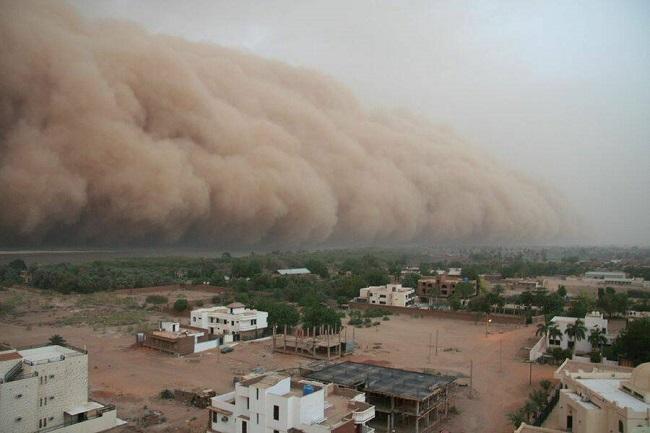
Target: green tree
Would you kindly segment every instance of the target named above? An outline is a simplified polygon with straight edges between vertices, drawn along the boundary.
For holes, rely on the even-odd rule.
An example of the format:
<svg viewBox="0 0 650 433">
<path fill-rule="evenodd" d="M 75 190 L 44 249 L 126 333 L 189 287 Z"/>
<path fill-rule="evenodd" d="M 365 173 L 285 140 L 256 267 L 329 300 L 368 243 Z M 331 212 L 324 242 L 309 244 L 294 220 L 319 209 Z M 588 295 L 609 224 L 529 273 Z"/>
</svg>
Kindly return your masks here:
<svg viewBox="0 0 650 433">
<path fill-rule="evenodd" d="M 402 280 L 402 283 L 404 287 L 415 288 L 417 288 L 418 282 L 420 278 L 419 274 L 413 273 L 407 273 Z"/>
<path fill-rule="evenodd" d="M 309 269 L 312 273 L 317 275 L 325 279 L 329 277 L 329 272 L 327 266 L 321 261 L 312 257 L 311 259 L 307 260 L 304 266 Z"/>
<path fill-rule="evenodd" d="M 561 342 L 563 338 L 563 335 L 557 324 L 553 323 L 553 324 L 549 326 L 548 331 L 549 340 L 557 341 Z"/>
<path fill-rule="evenodd" d="M 552 326 L 550 322 L 546 322 L 544 323 L 540 323 L 537 325 L 536 336 L 547 336 L 549 332 L 549 328 Z"/>
<path fill-rule="evenodd" d="M 291 305 L 285 303 L 264 301 L 255 303 L 255 308 L 269 313 L 268 322 L 271 327 L 277 326 L 279 329 L 283 329 L 285 325 L 290 329 L 296 326 L 300 320 L 300 315 L 297 309 Z"/>
<path fill-rule="evenodd" d="M 66 344 L 66 340 L 62 336 L 58 334 L 53 334 L 49 339 L 49 343 L 52 345 L 57 345 L 62 346 Z"/>
<path fill-rule="evenodd" d="M 591 345 L 593 350 L 601 351 L 603 346 L 607 343 L 606 330 L 596 327 L 591 329 L 587 339 Z"/>
<path fill-rule="evenodd" d="M 594 309 L 594 300 L 589 296 L 584 294 L 580 294 L 575 298 L 566 314 L 570 317 L 584 318 L 586 315 L 588 313 Z"/>
<path fill-rule="evenodd" d="M 465 299 L 472 296 L 476 293 L 476 288 L 474 284 L 469 282 L 460 282 L 456 284 L 454 292 L 462 299 Z"/>
<path fill-rule="evenodd" d="M 587 328 L 585 327 L 584 323 L 581 319 L 577 319 L 574 323 L 569 323 L 566 328 L 565 332 L 570 342 L 570 346 L 574 346 L 575 342 L 585 339 L 586 335 Z"/>
<path fill-rule="evenodd" d="M 567 291 L 565 286 L 560 284 L 556 293 L 562 298 L 565 298 L 567 295 Z"/>
<path fill-rule="evenodd" d="M 332 328 L 341 326 L 341 321 L 339 316 L 336 311 L 328 307 L 318 304 L 310 305 L 304 308 L 303 312 L 302 323 L 304 328 L 318 328 L 322 325 L 332 327 Z"/>
<path fill-rule="evenodd" d="M 622 330 L 613 345 L 612 349 L 614 356 L 621 357 L 631 361 L 635 366 L 645 362 L 650 362 L 650 318 L 636 320 L 629 322 L 626 328 Z"/>
<path fill-rule="evenodd" d="M 526 415 L 523 410 L 523 409 L 520 408 L 513 412 L 508 413 L 507 416 L 508 419 L 511 423 L 514 428 L 514 429 L 518 429 L 521 424 L 526 420 Z"/>
<path fill-rule="evenodd" d="M 180 298 L 175 301 L 175 302 L 173 306 L 174 311 L 178 312 L 182 312 L 187 310 L 189 308 L 189 304 L 187 300 L 188 299 Z"/>
</svg>

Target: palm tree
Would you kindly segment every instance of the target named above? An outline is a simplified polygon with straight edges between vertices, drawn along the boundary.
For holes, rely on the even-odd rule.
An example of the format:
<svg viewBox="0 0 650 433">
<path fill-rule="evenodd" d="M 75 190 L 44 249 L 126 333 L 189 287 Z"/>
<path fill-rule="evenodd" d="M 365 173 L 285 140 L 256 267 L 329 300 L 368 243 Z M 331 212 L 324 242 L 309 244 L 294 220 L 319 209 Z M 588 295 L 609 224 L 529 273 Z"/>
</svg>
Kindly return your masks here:
<svg viewBox="0 0 650 433">
<path fill-rule="evenodd" d="M 585 339 L 587 329 L 584 325 L 584 323 L 581 319 L 577 319 L 574 323 L 571 323 L 567 325 L 565 332 L 570 341 L 570 348 L 573 348 L 575 342 Z"/>
<path fill-rule="evenodd" d="M 602 346 L 606 344 L 607 342 L 606 332 L 605 329 L 601 329 L 596 326 L 590 331 L 590 333 L 587 338 L 592 347 L 592 350 L 596 350 L 600 351 L 602 350 Z"/>
<path fill-rule="evenodd" d="M 520 408 L 513 412 L 507 413 L 507 417 L 515 429 L 519 428 L 520 425 L 524 422 L 525 418 L 525 414 L 524 414 L 522 409 Z"/>
<path fill-rule="evenodd" d="M 551 325 L 548 321 L 544 323 L 540 323 L 537 325 L 536 336 L 547 336 L 549 332 L 549 327 L 550 329 Z"/>
<path fill-rule="evenodd" d="M 548 334 L 549 338 L 549 340 L 556 340 L 560 342 L 561 343 L 563 336 L 562 332 L 559 328 L 557 324 L 553 324 L 549 326 Z"/>
<path fill-rule="evenodd" d="M 543 408 L 547 403 L 548 394 L 541 389 L 534 389 L 529 395 L 529 399 L 533 402 L 539 407 L 537 408 Z"/>
<path fill-rule="evenodd" d="M 552 387 L 552 383 L 548 380 L 546 379 L 544 379 L 539 382 L 540 386 L 544 392 L 548 395 Z"/>
<path fill-rule="evenodd" d="M 59 334 L 55 334 L 50 337 L 49 342 L 52 345 L 64 345 L 66 344 L 66 340 L 61 336 Z"/>
<path fill-rule="evenodd" d="M 522 409 L 529 423 L 531 421 L 539 410 L 540 410 L 540 406 L 536 402 L 532 400 L 527 400 Z"/>
</svg>

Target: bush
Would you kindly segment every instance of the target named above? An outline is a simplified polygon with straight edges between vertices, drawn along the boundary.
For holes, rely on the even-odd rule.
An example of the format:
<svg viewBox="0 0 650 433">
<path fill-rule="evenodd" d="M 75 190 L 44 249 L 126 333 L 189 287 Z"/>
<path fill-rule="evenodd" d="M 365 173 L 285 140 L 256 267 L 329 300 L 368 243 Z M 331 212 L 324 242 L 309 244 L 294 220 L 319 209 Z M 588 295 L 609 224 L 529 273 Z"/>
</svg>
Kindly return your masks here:
<svg viewBox="0 0 650 433">
<path fill-rule="evenodd" d="M 146 303 L 157 305 L 165 304 L 168 303 L 168 299 L 166 296 L 160 295 L 150 295 L 146 297 Z"/>
<path fill-rule="evenodd" d="M 363 324 L 363 320 L 362 319 L 358 317 L 354 317 L 349 320 L 349 324 L 353 326 L 358 326 Z"/>
<path fill-rule="evenodd" d="M 187 300 L 188 299 L 181 298 L 176 300 L 173 307 L 174 311 L 178 312 L 182 312 L 187 310 L 189 308 L 189 304 Z"/>
<path fill-rule="evenodd" d="M 393 313 L 389 310 L 388 310 L 380 308 L 373 308 L 365 310 L 364 315 L 364 316 L 369 318 L 373 318 L 391 315 Z"/>
<path fill-rule="evenodd" d="M 381 319 L 384 321 L 389 321 L 390 319 L 390 317 L 386 316 L 385 316 Z"/>
<path fill-rule="evenodd" d="M 176 398 L 175 397 L 173 391 L 172 391 L 168 389 L 164 389 L 160 394 L 160 398 L 168 400 Z"/>
<path fill-rule="evenodd" d="M 202 300 L 197 300 L 195 303 L 195 305 L 199 307 L 203 307 L 204 305 L 204 301 Z"/>
<path fill-rule="evenodd" d="M 602 356 L 600 352 L 598 351 L 592 351 L 590 354 L 590 361 L 594 363 L 598 363 L 602 362 Z"/>
</svg>

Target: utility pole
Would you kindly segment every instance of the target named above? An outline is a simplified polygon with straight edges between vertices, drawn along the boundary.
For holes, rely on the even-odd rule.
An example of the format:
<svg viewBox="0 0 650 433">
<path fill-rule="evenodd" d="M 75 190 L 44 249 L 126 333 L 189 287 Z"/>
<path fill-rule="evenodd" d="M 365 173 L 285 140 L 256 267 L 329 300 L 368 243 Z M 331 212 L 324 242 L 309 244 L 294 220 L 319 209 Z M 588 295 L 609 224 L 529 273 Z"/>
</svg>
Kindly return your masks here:
<svg viewBox="0 0 650 433">
<path fill-rule="evenodd" d="M 499 342 L 499 372 L 502 372 L 502 339 L 500 339 Z"/>
<path fill-rule="evenodd" d="M 435 348 L 435 354 L 437 357 L 438 351 L 438 342 L 439 330 L 436 330 Z"/>
<path fill-rule="evenodd" d="M 469 396 L 470 400 L 472 398 L 473 390 L 473 360 L 470 360 L 470 371 L 469 390 Z"/>
</svg>

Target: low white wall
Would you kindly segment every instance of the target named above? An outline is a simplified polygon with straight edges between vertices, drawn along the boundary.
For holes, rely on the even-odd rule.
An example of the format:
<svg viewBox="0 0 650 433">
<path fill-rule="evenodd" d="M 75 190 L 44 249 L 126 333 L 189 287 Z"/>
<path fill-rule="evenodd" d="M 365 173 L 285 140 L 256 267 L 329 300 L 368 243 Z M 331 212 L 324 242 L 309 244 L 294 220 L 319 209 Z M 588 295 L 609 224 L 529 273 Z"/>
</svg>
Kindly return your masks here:
<svg viewBox="0 0 650 433">
<path fill-rule="evenodd" d="M 531 349 L 529 353 L 529 360 L 531 361 L 535 361 L 539 358 L 545 354 L 547 348 L 546 341 L 546 337 L 542 336 L 538 342 Z"/>
<path fill-rule="evenodd" d="M 51 432 L 52 433 L 95 433 L 104 431 L 122 424 L 124 422 L 116 417 L 116 410 L 103 413 L 103 416 L 72 425 L 62 427 Z"/>
<path fill-rule="evenodd" d="M 215 340 L 211 340 L 203 342 L 197 343 L 195 344 L 194 351 L 195 353 L 200 352 L 211 349 L 217 348 L 218 346 L 218 341 L 216 338 Z"/>
</svg>

